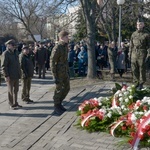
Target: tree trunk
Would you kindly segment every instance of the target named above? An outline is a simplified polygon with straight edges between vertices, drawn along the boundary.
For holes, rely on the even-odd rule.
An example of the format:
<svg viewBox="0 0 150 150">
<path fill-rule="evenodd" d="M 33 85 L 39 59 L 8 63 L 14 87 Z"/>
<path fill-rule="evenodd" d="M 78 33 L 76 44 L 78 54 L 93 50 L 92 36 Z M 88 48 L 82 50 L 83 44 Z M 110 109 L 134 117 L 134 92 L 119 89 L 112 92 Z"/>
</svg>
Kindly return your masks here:
<svg viewBox="0 0 150 150">
<path fill-rule="evenodd" d="M 96 1 L 94 0 L 93 1 L 81 0 L 82 8 L 83 8 L 84 16 L 86 21 L 87 35 L 87 41 L 88 57 L 88 68 L 87 77 L 88 79 L 92 79 L 96 78 L 96 67 L 95 50 L 95 37 L 96 33 L 95 35 L 96 24 L 95 15 L 96 17 L 95 13 L 96 7 Z"/>
<path fill-rule="evenodd" d="M 96 77 L 96 64 L 95 49 L 95 26 L 92 22 L 92 21 L 87 20 L 87 39 L 88 55 L 88 69 L 87 78 L 92 79 Z"/>
</svg>

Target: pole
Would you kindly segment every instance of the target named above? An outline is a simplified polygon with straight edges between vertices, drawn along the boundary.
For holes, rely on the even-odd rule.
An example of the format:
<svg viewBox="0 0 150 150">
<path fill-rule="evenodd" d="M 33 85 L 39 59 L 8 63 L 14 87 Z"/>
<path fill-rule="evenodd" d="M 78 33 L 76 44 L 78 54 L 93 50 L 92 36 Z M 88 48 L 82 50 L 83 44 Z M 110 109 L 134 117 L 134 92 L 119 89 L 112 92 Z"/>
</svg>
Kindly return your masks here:
<svg viewBox="0 0 150 150">
<path fill-rule="evenodd" d="M 121 46 L 121 8 L 122 10 L 121 5 L 119 5 L 119 33 L 118 46 L 119 50 Z"/>
</svg>

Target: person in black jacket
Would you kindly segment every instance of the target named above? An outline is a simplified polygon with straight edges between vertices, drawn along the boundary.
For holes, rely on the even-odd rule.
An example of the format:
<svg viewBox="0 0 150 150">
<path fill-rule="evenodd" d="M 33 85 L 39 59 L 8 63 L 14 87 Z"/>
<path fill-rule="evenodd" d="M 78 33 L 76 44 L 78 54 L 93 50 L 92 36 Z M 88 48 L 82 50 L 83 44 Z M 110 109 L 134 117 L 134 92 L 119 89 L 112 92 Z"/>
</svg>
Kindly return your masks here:
<svg viewBox="0 0 150 150">
<path fill-rule="evenodd" d="M 31 84 L 31 80 L 33 76 L 34 70 L 34 65 L 31 57 L 29 53 L 29 48 L 26 46 L 25 45 L 22 49 L 22 53 L 20 55 L 20 62 L 21 70 L 22 86 L 22 90 L 21 97 L 24 102 L 29 103 L 34 101 L 30 99 L 30 94 Z"/>
</svg>

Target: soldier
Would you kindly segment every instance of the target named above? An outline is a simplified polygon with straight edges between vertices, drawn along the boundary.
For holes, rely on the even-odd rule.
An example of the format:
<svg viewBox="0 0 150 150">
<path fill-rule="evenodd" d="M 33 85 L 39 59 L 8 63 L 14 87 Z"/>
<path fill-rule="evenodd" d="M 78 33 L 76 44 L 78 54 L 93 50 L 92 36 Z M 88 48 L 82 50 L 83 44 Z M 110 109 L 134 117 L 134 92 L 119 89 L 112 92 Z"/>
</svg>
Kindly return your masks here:
<svg viewBox="0 0 150 150">
<path fill-rule="evenodd" d="M 22 53 L 20 55 L 20 61 L 22 80 L 22 90 L 21 97 L 24 102 L 28 103 L 32 102 L 31 103 L 34 101 L 30 99 L 30 92 L 31 84 L 31 80 L 33 76 L 34 70 L 34 66 L 31 55 L 29 54 L 30 52 L 29 48 L 27 46 L 23 46 L 22 49 Z"/>
<path fill-rule="evenodd" d="M 56 87 L 53 98 L 54 100 L 54 111 L 57 115 L 61 115 L 66 109 L 63 107 L 62 102 L 68 93 L 70 89 L 69 73 L 68 60 L 67 61 L 68 55 L 68 40 L 69 42 L 68 36 L 68 32 L 64 31 L 61 31 L 58 36 L 59 36 L 59 40 L 58 44 L 54 47 L 51 54 L 50 63 L 51 70 L 53 75 L 56 86 Z"/>
<path fill-rule="evenodd" d="M 15 42 L 14 40 L 10 40 L 5 43 L 6 47 L 6 51 L 3 53 L 2 60 L 2 68 L 3 74 L 5 78 L 6 84 L 7 82 L 8 92 L 8 96 L 9 104 L 11 109 L 14 109 L 22 107 L 22 106 L 18 104 L 17 99 L 19 87 L 19 80 L 21 76 L 21 73 L 19 61 L 18 52 L 15 48 Z"/>
<path fill-rule="evenodd" d="M 144 23 L 141 17 L 137 22 L 137 30 L 132 34 L 130 42 L 129 55 L 129 56 L 131 60 L 131 66 L 133 78 L 133 81 L 138 90 L 143 88 L 143 85 L 146 81 L 146 62 L 148 59 L 148 53 L 150 53 L 150 41 L 149 43 L 150 37 L 148 33 L 147 33 L 143 30 L 144 26 Z"/>
</svg>

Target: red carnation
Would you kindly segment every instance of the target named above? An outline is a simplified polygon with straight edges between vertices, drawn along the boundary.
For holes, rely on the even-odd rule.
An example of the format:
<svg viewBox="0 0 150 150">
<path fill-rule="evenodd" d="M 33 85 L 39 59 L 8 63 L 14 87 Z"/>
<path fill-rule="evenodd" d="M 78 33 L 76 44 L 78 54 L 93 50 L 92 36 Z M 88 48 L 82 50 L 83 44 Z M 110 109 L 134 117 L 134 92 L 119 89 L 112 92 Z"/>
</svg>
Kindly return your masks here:
<svg viewBox="0 0 150 150">
<path fill-rule="evenodd" d="M 143 107 L 143 110 L 148 110 L 148 108 L 145 104 Z"/>
<path fill-rule="evenodd" d="M 132 123 L 131 128 L 131 129 L 135 129 L 133 128 L 135 127 Z"/>
<path fill-rule="evenodd" d="M 132 144 L 133 140 L 132 139 L 127 142 L 130 144 Z"/>
<path fill-rule="evenodd" d="M 146 132 L 146 128 L 142 128 L 142 132 L 145 133 Z"/>
<path fill-rule="evenodd" d="M 133 137 L 136 135 L 134 134 L 136 133 L 132 132 L 129 134 Z"/>
<path fill-rule="evenodd" d="M 150 125 L 146 125 L 145 128 L 147 131 L 150 130 Z"/>
<path fill-rule="evenodd" d="M 150 131 L 149 131 L 147 133 L 150 137 Z"/>
<path fill-rule="evenodd" d="M 124 126 L 122 126 L 122 130 L 126 130 L 126 127 Z"/>
<path fill-rule="evenodd" d="M 144 137 L 143 134 L 141 134 L 138 136 L 140 139 L 141 141 Z"/>
</svg>

